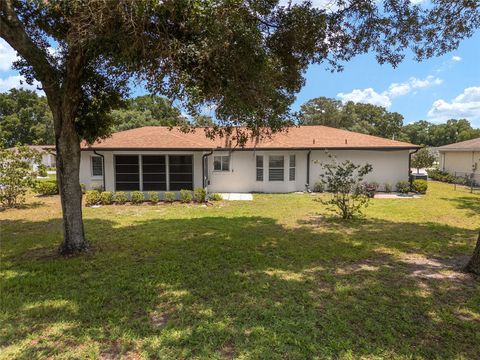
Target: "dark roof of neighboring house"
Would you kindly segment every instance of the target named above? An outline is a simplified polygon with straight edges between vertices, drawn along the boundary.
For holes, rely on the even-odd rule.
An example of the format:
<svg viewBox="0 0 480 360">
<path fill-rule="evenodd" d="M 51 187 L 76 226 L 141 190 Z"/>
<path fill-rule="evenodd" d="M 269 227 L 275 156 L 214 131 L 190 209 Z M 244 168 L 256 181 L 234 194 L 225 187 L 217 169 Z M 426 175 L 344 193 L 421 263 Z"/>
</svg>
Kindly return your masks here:
<svg viewBox="0 0 480 360">
<path fill-rule="evenodd" d="M 249 140 L 242 149 L 393 149 L 415 149 L 421 147 L 412 144 L 354 132 L 323 126 L 298 126 L 287 129 L 288 131 L 276 133 L 269 137 Z M 115 133 L 106 139 L 100 140 L 91 145 L 82 142 L 82 150 L 112 150 L 116 149 L 133 150 L 168 150 L 172 149 L 179 150 L 197 150 L 230 149 L 236 146 L 235 136 L 211 139 L 206 137 L 202 127 L 193 132 L 186 133 L 175 127 L 171 128 L 158 126 L 152 126 L 133 129 Z"/>
<path fill-rule="evenodd" d="M 439 147 L 438 149 L 440 152 L 445 151 L 480 151 L 480 137 L 478 138 L 477 138 L 461 142 L 451 144 Z"/>
</svg>

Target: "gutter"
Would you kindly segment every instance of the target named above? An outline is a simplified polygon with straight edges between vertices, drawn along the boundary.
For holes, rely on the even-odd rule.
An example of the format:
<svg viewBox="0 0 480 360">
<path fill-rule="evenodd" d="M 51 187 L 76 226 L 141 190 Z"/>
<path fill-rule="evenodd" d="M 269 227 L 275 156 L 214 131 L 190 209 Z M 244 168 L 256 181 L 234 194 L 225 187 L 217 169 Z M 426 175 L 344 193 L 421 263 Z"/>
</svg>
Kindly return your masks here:
<svg viewBox="0 0 480 360">
<path fill-rule="evenodd" d="M 307 155 L 307 164 L 306 171 L 307 169 L 306 176 L 306 188 L 307 192 L 310 192 L 310 161 L 311 149 L 309 149 Z"/>
<path fill-rule="evenodd" d="M 103 191 L 106 191 L 105 173 L 105 164 L 104 155 L 103 155 L 99 153 L 98 154 L 96 150 L 93 150 L 93 153 L 96 155 L 101 157 L 102 159 L 102 175 L 103 187 Z"/>
<path fill-rule="evenodd" d="M 205 188 L 207 187 L 205 175 L 205 159 L 209 156 L 213 154 L 213 150 L 210 150 L 210 152 L 202 155 L 202 182 L 203 188 Z"/>
<path fill-rule="evenodd" d="M 413 151 L 414 152 L 409 152 L 408 172 L 408 180 L 410 184 L 411 186 L 412 184 L 411 167 L 411 163 L 412 155 L 418 152 L 421 148 L 418 148 Z"/>
</svg>

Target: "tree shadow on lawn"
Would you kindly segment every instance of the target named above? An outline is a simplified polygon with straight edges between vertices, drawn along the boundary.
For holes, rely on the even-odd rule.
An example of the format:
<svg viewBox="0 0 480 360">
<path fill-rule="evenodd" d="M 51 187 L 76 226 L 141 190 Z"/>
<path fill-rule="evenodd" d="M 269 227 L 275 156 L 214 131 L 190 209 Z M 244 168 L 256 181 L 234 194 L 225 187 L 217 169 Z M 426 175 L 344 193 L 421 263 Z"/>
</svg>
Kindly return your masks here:
<svg viewBox="0 0 480 360">
<path fill-rule="evenodd" d="M 454 202 L 457 208 L 462 209 L 470 210 L 471 214 L 474 215 L 480 215 L 480 196 L 476 197 L 458 197 L 446 198 L 442 198 L 442 200 Z"/>
<path fill-rule="evenodd" d="M 110 220 L 88 219 L 84 223 L 93 248 L 88 254 L 68 259 L 53 256 L 60 233 L 52 237 L 43 230 L 60 227 L 59 219 L 44 222 L 4 221 L 2 225 L 5 235 L 12 229 L 26 229 L 21 236 L 4 236 L 2 250 L 3 261 L 2 300 L 4 314 L 0 344 L 7 352 L 17 346 L 16 358 L 60 355 L 68 350 L 81 357 L 94 352 L 105 358 L 136 356 L 159 358 L 231 358 L 241 356 L 248 358 L 379 357 L 473 358 L 480 353 L 480 287 L 478 279 L 459 273 L 452 261 L 459 254 L 471 253 L 475 231 L 436 224 L 395 223 L 381 220 L 366 220 L 343 223 L 338 221 L 311 219 L 294 228 L 285 227 L 266 217 L 204 217 L 202 218 L 138 221 L 127 227 Z"/>
</svg>

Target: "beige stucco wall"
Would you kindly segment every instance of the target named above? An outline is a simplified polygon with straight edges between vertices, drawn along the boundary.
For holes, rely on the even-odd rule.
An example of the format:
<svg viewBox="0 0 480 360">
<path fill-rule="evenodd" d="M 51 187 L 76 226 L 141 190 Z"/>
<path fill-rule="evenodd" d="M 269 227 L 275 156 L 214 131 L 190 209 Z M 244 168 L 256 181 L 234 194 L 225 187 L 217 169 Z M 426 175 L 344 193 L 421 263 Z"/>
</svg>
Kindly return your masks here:
<svg viewBox="0 0 480 360">
<path fill-rule="evenodd" d="M 305 190 L 305 185 L 307 181 L 307 151 L 302 150 L 292 151 L 259 151 L 216 151 L 208 157 L 208 191 L 213 192 L 257 192 L 280 193 Z M 391 151 L 338 150 L 329 152 L 340 161 L 350 160 L 358 164 L 371 163 L 374 171 L 366 177 L 365 181 L 375 181 L 381 184 L 388 183 L 394 186 L 396 182 L 408 180 L 408 162 L 409 150 Z M 114 184 L 114 154 L 159 154 L 160 152 L 151 151 L 136 152 L 126 151 L 99 151 L 105 158 L 105 176 L 106 190 L 115 191 Z M 102 177 L 92 177 L 91 172 L 90 156 L 96 156 L 90 151 L 81 151 L 80 180 L 88 189 L 102 187 Z M 281 155 L 285 156 L 284 169 L 284 181 L 268 181 L 268 160 L 270 155 Z M 320 150 L 311 151 L 310 165 L 310 183 L 311 187 L 318 180 L 322 170 L 321 163 L 329 161 L 327 154 Z M 194 158 L 194 187 L 202 187 L 202 155 L 207 152 L 161 152 L 163 154 L 192 154 Z M 213 161 L 215 155 L 230 155 L 230 171 L 213 171 Z M 256 181 L 256 155 L 264 155 L 264 181 Z M 296 155 L 296 176 L 294 181 L 289 181 L 289 155 Z"/>
<path fill-rule="evenodd" d="M 440 154 L 440 169 L 448 172 L 455 175 L 455 172 L 471 173 L 475 169 L 475 173 L 480 173 L 480 151 L 441 151 Z"/>
</svg>

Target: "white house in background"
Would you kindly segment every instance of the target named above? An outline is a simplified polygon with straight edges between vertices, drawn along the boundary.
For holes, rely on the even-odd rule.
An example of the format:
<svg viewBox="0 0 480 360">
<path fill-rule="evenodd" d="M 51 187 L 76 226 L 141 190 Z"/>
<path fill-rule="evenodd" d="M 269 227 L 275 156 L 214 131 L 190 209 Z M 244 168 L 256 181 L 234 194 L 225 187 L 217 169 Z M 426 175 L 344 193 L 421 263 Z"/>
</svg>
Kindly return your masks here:
<svg viewBox="0 0 480 360">
<path fill-rule="evenodd" d="M 201 128 L 192 133 L 183 133 L 178 128 L 158 127 L 144 127 L 115 133 L 110 137 L 90 145 L 82 144 L 80 171 L 80 181 L 87 189 L 104 188 L 109 191 L 174 191 L 204 187 L 210 192 L 250 192 L 283 193 L 305 190 L 305 184 L 314 184 L 319 178 L 321 167 L 319 163 L 328 161 L 327 151 L 341 160 L 350 160 L 358 164 L 371 163 L 374 171 L 367 176 L 366 181 L 375 181 L 381 184 L 389 183 L 394 187 L 397 182 L 409 180 L 409 164 L 411 152 L 420 147 L 411 144 L 323 126 L 300 126 L 258 141 L 251 140 L 243 147 L 237 147 L 233 138 L 208 139 Z"/>
<path fill-rule="evenodd" d="M 27 145 L 29 148 L 38 152 L 41 154 L 41 164 L 45 165 L 47 167 L 56 167 L 55 149 L 55 145 Z M 32 163 L 32 169 L 35 171 L 39 170 L 38 169 L 38 165 L 40 164 Z M 16 148 L 11 148 L 14 149 Z"/>
<path fill-rule="evenodd" d="M 480 138 L 473 139 L 443 146 L 438 148 L 440 156 L 440 169 L 449 173 L 454 174 L 456 173 L 462 175 L 474 173 L 479 175 L 480 171 Z"/>
</svg>

